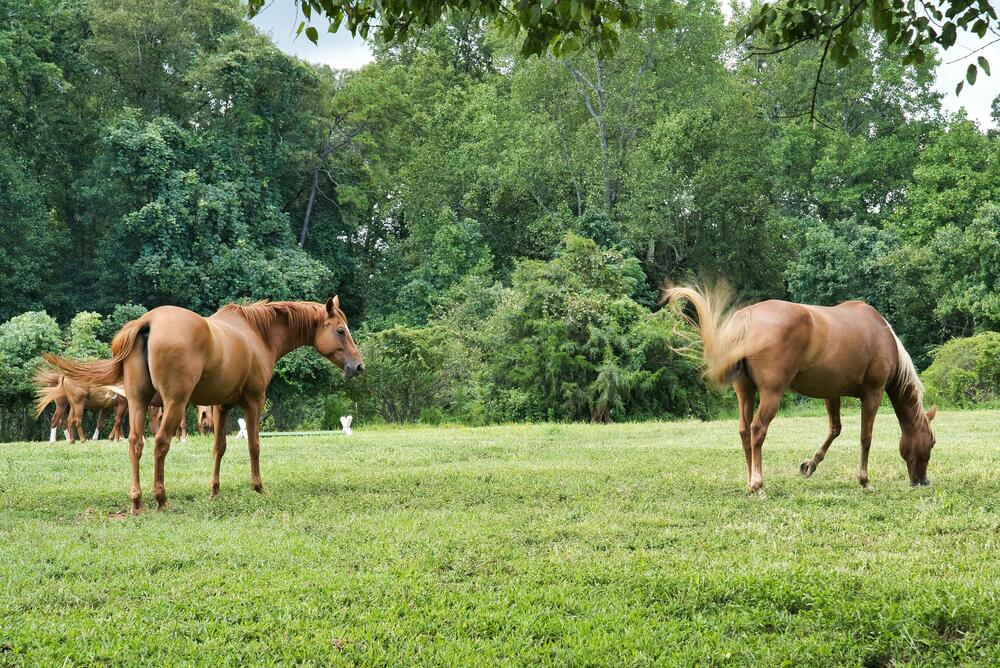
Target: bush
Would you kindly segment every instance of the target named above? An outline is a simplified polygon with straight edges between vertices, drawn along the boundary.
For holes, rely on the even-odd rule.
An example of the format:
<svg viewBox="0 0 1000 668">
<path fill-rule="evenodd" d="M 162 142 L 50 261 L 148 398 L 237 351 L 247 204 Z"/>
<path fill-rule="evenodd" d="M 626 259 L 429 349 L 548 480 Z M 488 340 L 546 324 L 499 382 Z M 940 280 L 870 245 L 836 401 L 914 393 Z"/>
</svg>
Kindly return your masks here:
<svg viewBox="0 0 1000 668">
<path fill-rule="evenodd" d="M 928 401 L 946 406 L 963 407 L 997 403 L 1000 398 L 1000 332 L 986 332 L 972 337 L 953 339 L 934 351 L 932 364 L 922 375 L 926 388 Z"/>
<path fill-rule="evenodd" d="M 131 301 L 123 304 L 119 304 L 114 307 L 111 313 L 105 319 L 98 330 L 98 336 L 100 340 L 105 342 L 110 343 L 116 333 L 128 322 L 139 318 L 147 312 L 146 306 L 134 304 Z"/>
<path fill-rule="evenodd" d="M 360 336 L 360 348 L 365 360 L 365 372 L 357 378 L 343 383 L 343 392 L 358 404 L 358 417 L 365 419 L 379 418 L 387 422 L 403 423 L 418 420 L 425 409 L 435 406 L 441 407 L 447 400 L 448 379 L 446 363 L 453 338 L 444 327 L 414 327 L 396 326 L 379 332 Z"/>
</svg>

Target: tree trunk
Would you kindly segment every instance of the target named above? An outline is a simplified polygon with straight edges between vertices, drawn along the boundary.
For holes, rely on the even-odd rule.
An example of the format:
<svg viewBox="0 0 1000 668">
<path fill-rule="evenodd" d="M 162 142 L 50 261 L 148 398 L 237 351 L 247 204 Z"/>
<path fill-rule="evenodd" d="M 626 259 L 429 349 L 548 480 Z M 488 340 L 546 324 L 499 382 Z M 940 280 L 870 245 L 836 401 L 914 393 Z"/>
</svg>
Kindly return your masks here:
<svg viewBox="0 0 1000 668">
<path fill-rule="evenodd" d="M 303 248 L 308 235 L 310 220 L 314 205 L 316 194 L 318 190 L 318 179 L 321 163 L 317 163 L 313 173 L 311 188 L 303 223 L 298 244 L 300 248 Z"/>
</svg>

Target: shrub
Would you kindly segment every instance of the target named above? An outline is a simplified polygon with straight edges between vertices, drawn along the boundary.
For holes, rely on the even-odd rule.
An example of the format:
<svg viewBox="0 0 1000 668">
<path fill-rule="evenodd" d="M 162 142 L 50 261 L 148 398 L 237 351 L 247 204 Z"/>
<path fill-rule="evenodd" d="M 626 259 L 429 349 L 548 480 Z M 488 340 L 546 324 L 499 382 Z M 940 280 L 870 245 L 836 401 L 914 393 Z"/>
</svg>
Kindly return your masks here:
<svg viewBox="0 0 1000 668">
<path fill-rule="evenodd" d="M 927 400 L 947 406 L 968 407 L 980 404 L 995 403 L 1000 399 L 1000 332 L 986 332 L 967 338 L 954 338 L 933 352 L 933 362 L 922 375 L 927 391 Z"/>
</svg>

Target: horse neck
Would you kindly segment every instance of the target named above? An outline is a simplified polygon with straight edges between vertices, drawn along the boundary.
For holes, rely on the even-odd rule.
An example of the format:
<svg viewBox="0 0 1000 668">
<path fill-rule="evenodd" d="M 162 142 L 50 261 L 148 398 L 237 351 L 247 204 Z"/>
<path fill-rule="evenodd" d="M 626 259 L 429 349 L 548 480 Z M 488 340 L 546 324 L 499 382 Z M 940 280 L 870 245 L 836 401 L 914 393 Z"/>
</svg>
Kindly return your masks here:
<svg viewBox="0 0 1000 668">
<path fill-rule="evenodd" d="M 894 386 L 889 386 L 886 390 L 901 428 L 904 434 L 922 431 L 927 428 L 927 419 L 917 393 L 910 388 L 901 388 Z"/>
<path fill-rule="evenodd" d="M 279 315 L 274 321 L 269 331 L 268 342 L 274 355 L 274 361 L 276 362 L 289 353 L 303 346 L 312 345 L 315 330 L 314 326 L 305 330 L 293 328 L 285 317 Z"/>
</svg>

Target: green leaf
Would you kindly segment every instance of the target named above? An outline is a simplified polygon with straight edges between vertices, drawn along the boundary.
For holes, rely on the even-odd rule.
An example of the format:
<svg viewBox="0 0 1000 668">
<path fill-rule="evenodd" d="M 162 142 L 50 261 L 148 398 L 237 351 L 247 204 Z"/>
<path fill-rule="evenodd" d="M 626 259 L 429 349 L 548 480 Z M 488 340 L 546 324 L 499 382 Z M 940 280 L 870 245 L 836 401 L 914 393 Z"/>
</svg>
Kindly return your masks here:
<svg viewBox="0 0 1000 668">
<path fill-rule="evenodd" d="M 305 31 L 307 37 L 313 44 L 318 44 L 318 32 L 316 28 L 310 25 Z"/>
<path fill-rule="evenodd" d="M 975 64 L 970 64 L 967 70 L 966 75 L 966 79 L 970 85 L 974 85 L 976 81 L 977 77 L 977 68 Z"/>
<path fill-rule="evenodd" d="M 957 85 L 955 91 L 956 96 L 960 95 L 960 94 L 963 89 L 964 85 L 964 81 L 960 81 Z"/>
<path fill-rule="evenodd" d="M 991 75 L 989 63 L 987 59 L 983 56 L 979 56 L 977 60 L 980 68 L 984 71 L 987 76 Z"/>
</svg>

